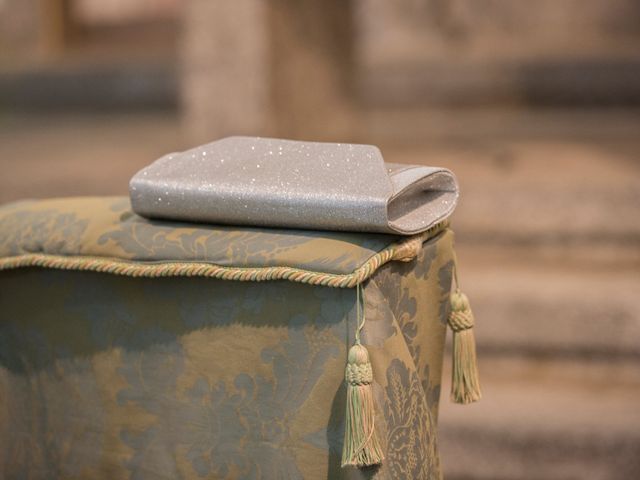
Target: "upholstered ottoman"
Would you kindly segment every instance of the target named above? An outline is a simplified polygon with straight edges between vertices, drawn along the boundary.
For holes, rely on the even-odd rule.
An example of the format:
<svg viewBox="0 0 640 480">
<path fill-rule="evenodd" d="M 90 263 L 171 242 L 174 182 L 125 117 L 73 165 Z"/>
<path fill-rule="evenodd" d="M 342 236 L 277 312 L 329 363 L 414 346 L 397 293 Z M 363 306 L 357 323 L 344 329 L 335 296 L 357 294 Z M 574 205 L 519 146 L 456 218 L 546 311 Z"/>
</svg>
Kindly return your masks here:
<svg viewBox="0 0 640 480">
<path fill-rule="evenodd" d="M 454 262 L 453 235 L 445 222 L 416 237 L 386 235 L 226 227 L 146 220 L 132 213 L 127 198 L 77 198 L 13 203 L 0 208 L 0 478 L 46 478 L 173 478 L 322 479 L 355 478 L 428 479 L 440 477 L 436 425 Z M 363 287 L 365 323 L 360 336 L 371 357 L 376 428 L 384 458 L 380 466 L 341 468 L 346 399 L 345 366 L 357 327 L 357 285 Z"/>
</svg>

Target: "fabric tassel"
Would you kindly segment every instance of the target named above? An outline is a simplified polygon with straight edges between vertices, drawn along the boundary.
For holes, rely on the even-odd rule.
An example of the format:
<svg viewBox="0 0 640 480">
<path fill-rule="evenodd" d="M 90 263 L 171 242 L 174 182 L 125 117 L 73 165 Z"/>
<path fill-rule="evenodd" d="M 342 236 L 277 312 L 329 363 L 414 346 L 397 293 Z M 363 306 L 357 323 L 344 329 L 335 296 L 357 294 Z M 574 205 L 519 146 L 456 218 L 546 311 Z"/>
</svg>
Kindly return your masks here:
<svg viewBox="0 0 640 480">
<path fill-rule="evenodd" d="M 466 404 L 477 401 L 481 398 L 481 394 L 477 364 L 475 341 L 473 330 L 474 318 L 466 295 L 457 288 L 451 295 L 451 308 L 448 323 L 453 332 L 453 356 L 451 398 L 454 403 Z"/>
<path fill-rule="evenodd" d="M 373 378 L 372 368 L 367 349 L 360 342 L 360 334 L 365 322 L 364 314 L 356 332 L 355 344 L 351 347 L 348 353 L 348 361 L 345 371 L 345 378 L 347 385 L 347 399 L 345 428 L 342 459 L 342 467 L 349 465 L 360 467 L 380 464 L 384 457 L 375 429 L 375 412 L 372 386 Z M 357 289 L 357 315 L 360 319 L 360 284 Z"/>
</svg>

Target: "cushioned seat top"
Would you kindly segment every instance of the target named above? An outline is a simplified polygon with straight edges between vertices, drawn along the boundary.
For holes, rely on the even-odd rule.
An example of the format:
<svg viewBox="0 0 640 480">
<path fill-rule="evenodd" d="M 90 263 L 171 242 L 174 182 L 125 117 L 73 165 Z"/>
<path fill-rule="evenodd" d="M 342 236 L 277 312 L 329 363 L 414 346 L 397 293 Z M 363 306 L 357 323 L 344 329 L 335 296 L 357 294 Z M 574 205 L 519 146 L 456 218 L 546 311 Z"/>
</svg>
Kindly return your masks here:
<svg viewBox="0 0 640 480">
<path fill-rule="evenodd" d="M 0 269 L 28 266 L 91 270 L 137 276 L 198 275 L 241 280 L 287 279 L 309 283 L 349 287 L 367 278 L 381 265 L 393 259 L 405 259 L 426 238 L 442 231 L 447 226 L 443 224 L 417 237 L 402 238 L 390 235 L 236 227 L 157 221 L 150 221 L 134 214 L 127 197 L 80 197 L 46 200 L 27 200 L 0 206 Z"/>
</svg>

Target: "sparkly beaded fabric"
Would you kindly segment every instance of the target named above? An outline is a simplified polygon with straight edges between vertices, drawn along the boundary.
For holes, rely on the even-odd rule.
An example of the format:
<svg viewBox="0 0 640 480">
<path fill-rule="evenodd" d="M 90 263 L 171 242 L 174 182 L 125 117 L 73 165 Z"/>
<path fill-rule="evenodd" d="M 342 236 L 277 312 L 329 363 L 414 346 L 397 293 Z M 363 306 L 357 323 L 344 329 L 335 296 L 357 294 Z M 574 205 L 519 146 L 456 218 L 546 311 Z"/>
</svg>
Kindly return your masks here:
<svg viewBox="0 0 640 480">
<path fill-rule="evenodd" d="M 406 234 L 420 233 L 448 217 L 455 207 L 458 195 L 457 183 L 452 173 L 442 168 L 411 165 L 385 164 L 379 149 L 369 145 L 309 142 L 250 137 L 230 137 L 183 152 L 168 154 L 136 174 L 130 182 L 130 194 L 133 210 L 144 217 L 209 223 L 305 229 Z"/>
</svg>

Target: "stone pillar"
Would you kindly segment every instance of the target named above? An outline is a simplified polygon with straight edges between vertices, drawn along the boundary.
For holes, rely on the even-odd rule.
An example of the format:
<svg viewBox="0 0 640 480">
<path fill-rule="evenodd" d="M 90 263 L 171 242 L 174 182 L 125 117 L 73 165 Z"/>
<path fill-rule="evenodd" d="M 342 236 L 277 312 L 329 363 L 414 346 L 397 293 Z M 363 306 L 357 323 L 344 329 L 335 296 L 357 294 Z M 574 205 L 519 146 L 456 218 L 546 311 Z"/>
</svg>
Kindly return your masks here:
<svg viewBox="0 0 640 480">
<path fill-rule="evenodd" d="M 227 1 L 189 0 L 185 14 L 182 53 L 181 92 L 185 126 L 189 142 L 202 142 L 233 134 L 262 135 L 318 139 L 346 139 L 353 123 L 349 86 L 351 75 L 350 1 L 341 0 L 239 0 Z"/>
<path fill-rule="evenodd" d="M 22 66 L 43 61 L 50 61 L 62 54 L 73 32 L 73 22 L 71 16 L 71 0 L 0 0 L 0 62 Z"/>
<path fill-rule="evenodd" d="M 233 134 L 257 135 L 266 133 L 270 110 L 269 99 L 269 40 L 267 18 L 267 3 L 263 0 L 237 0 L 229 1 L 189 0 L 186 8 L 183 34 L 181 88 L 184 124 L 189 141 L 202 142 Z"/>
<path fill-rule="evenodd" d="M 355 133 L 356 129 L 354 102 L 352 87 L 354 75 L 353 42 L 353 18 L 350 0 L 272 0 L 270 12 L 271 49 L 273 53 L 271 60 L 271 92 L 274 103 L 278 133 L 286 137 L 328 140 L 350 140 Z"/>
<path fill-rule="evenodd" d="M 33 58 L 38 54 L 40 38 L 39 28 L 41 16 L 39 0 L 2 0 L 0 4 L 0 62 L 10 62 Z"/>
</svg>

